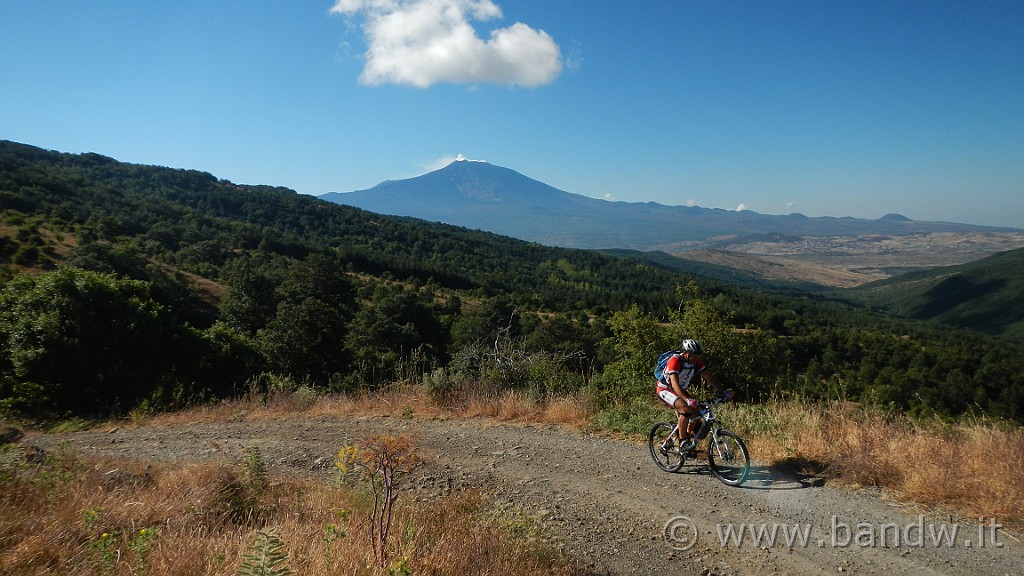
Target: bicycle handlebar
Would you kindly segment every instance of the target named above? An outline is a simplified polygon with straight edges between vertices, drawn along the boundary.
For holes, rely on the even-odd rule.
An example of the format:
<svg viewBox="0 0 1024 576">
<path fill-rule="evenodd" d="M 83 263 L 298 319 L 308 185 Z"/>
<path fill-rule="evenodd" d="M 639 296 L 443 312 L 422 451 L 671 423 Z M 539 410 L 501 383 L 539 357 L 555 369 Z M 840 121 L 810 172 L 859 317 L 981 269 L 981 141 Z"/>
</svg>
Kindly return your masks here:
<svg viewBox="0 0 1024 576">
<path fill-rule="evenodd" d="M 730 401 L 732 399 L 721 396 L 709 401 L 702 401 L 698 404 L 706 408 L 716 406 L 716 405 Z"/>
</svg>

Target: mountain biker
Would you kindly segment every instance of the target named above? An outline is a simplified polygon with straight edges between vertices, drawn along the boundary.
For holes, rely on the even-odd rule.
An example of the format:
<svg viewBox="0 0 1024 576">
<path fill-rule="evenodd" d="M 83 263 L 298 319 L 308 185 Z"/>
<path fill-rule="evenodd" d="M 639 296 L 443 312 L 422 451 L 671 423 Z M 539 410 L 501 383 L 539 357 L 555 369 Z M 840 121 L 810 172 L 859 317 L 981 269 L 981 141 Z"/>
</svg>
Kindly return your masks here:
<svg viewBox="0 0 1024 576">
<path fill-rule="evenodd" d="M 693 377 L 699 374 L 701 379 L 712 386 L 724 397 L 730 399 L 734 396 L 731 390 L 727 390 L 709 373 L 702 359 L 703 351 L 699 342 L 692 339 L 683 339 L 678 353 L 670 357 L 666 365 L 663 377 L 657 382 L 656 394 L 664 403 L 676 410 L 678 418 L 678 436 L 677 440 L 681 452 L 689 452 L 690 457 L 694 455 L 697 442 L 693 437 L 694 431 L 698 424 L 699 418 L 698 401 L 688 393 L 688 387 Z"/>
</svg>

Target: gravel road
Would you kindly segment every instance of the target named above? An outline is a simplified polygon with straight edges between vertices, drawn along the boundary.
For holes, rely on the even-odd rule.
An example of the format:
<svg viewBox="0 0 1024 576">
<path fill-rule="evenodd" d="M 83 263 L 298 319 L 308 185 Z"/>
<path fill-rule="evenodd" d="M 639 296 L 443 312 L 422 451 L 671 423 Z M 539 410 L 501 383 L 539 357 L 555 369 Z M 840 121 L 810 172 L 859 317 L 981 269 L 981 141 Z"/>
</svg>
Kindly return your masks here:
<svg viewBox="0 0 1024 576">
<path fill-rule="evenodd" d="M 367 433 L 386 431 L 414 435 L 428 463 L 415 480 L 415 489 L 424 497 L 468 487 L 480 487 L 492 494 L 497 502 L 519 505 L 536 515 L 573 557 L 596 574 L 630 575 L 665 574 L 699 575 L 752 574 L 981 574 L 1017 576 L 1024 573 L 1024 548 L 1015 532 L 994 524 L 999 519 L 957 518 L 895 504 L 875 492 L 833 488 L 818 479 L 756 466 L 744 487 L 728 487 L 718 481 L 699 460 L 673 475 L 657 469 L 643 444 L 588 434 L 551 425 L 508 424 L 479 419 L 469 420 L 357 416 L 294 416 L 281 419 L 97 429 L 61 435 L 30 434 L 23 443 L 49 447 L 66 442 L 82 453 L 156 461 L 198 460 L 242 455 L 246 448 L 258 447 L 273 474 L 331 475 L 337 449 Z"/>
</svg>

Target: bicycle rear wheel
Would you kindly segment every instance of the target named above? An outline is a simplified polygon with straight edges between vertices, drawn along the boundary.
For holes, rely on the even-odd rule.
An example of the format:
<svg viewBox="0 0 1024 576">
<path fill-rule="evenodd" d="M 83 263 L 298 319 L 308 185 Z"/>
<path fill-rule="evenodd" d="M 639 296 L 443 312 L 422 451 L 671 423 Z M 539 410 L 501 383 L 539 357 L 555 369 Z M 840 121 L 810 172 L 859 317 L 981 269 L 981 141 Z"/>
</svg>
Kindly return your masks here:
<svg viewBox="0 0 1024 576">
<path fill-rule="evenodd" d="M 678 472 L 685 462 L 685 458 L 679 453 L 677 440 L 673 438 L 670 442 L 666 442 L 670 437 L 676 425 L 668 422 L 658 422 L 650 429 L 648 441 L 650 453 L 653 460 L 662 470 L 669 472 Z"/>
<path fill-rule="evenodd" d="M 738 486 L 744 482 L 748 474 L 750 466 L 750 460 L 748 451 L 743 440 L 733 433 L 727 430 L 720 430 L 710 440 L 707 453 L 709 466 L 714 474 L 724 483 L 731 486 Z"/>
</svg>

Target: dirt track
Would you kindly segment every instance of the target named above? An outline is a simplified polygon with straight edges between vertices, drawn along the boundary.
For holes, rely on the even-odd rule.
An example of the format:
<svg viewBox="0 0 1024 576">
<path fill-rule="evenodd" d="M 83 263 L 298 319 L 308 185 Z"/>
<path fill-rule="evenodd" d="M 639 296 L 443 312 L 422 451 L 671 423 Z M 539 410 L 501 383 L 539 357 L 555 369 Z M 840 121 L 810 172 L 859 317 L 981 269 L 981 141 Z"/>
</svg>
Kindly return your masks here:
<svg viewBox="0 0 1024 576">
<path fill-rule="evenodd" d="M 567 554 L 597 574 L 938 574 L 1024 575 L 1024 548 L 1016 532 L 988 525 L 991 519 L 954 519 L 892 504 L 873 492 L 856 492 L 830 487 L 817 479 L 756 466 L 744 488 L 729 488 L 721 483 L 699 462 L 674 475 L 657 470 L 643 444 L 583 434 L 553 426 L 501 424 L 483 420 L 460 421 L 386 417 L 306 416 L 272 420 L 105 429 L 62 435 L 29 435 L 24 442 L 48 447 L 66 441 L 85 454 L 123 456 L 144 460 L 194 460 L 242 455 L 247 447 L 258 447 L 273 473 L 330 475 L 337 448 L 367 432 L 387 430 L 415 435 L 428 463 L 415 483 L 422 494 L 436 494 L 471 486 L 484 487 L 497 501 L 518 504 L 537 515 L 565 546 Z M 758 543 L 751 534 L 751 529 L 765 531 Z M 744 538 L 738 542 L 735 532 L 742 530 Z M 947 537 L 955 528 L 956 540 Z M 757 446 L 750 446 L 756 460 Z M 767 539 L 775 531 L 774 544 Z"/>
</svg>

